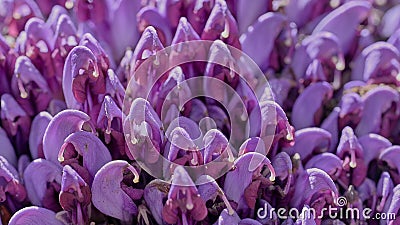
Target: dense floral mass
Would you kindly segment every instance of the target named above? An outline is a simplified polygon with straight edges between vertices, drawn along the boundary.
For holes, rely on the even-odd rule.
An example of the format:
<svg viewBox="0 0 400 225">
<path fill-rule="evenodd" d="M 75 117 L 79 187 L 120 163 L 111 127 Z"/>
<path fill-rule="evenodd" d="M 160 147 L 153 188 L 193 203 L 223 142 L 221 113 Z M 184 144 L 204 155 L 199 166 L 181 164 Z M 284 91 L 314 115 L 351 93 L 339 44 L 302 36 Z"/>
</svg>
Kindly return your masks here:
<svg viewBox="0 0 400 225">
<path fill-rule="evenodd" d="M 213 224 L 217 225 L 246 224 L 318 224 L 400 224 L 400 1 L 396 0 L 56 0 L 0 0 L 0 224 L 20 225 L 167 224 Z M 352 217 L 328 213 L 327 208 L 338 210 L 369 210 L 369 214 Z M 289 215 L 290 209 L 297 209 L 302 215 Z M 242 60 L 247 57 L 253 59 L 249 64 Z"/>
</svg>

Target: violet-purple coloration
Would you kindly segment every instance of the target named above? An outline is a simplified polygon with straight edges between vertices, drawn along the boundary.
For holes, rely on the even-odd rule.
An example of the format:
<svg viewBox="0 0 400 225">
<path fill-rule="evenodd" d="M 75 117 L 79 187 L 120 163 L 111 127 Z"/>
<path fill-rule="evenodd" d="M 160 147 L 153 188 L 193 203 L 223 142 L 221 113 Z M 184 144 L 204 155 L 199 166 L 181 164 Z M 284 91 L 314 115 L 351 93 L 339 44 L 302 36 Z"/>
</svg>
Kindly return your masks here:
<svg viewBox="0 0 400 225">
<path fill-rule="evenodd" d="M 147 225 L 240 225 L 281 224 L 286 225 L 376 224 L 400 225 L 400 0 L 99 0 L 0 0 L 0 225 L 126 225 L 130 224 Z M 346 211 L 370 212 L 355 218 L 350 215 L 329 215 L 329 208 Z"/>
</svg>

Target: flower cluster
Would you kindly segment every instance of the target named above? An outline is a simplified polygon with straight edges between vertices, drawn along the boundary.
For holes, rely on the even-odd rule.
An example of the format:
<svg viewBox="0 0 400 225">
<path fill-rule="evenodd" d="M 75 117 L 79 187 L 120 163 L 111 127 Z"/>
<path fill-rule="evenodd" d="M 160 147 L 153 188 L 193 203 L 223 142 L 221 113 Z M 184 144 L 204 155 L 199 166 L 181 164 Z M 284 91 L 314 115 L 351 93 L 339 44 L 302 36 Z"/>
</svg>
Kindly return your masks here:
<svg viewBox="0 0 400 225">
<path fill-rule="evenodd" d="M 317 224 L 400 224 L 400 1 L 396 0 L 56 0 L 0 0 L 0 224 L 20 225 L 167 224 L 213 224 L 217 225 L 246 224 Z M 323 209 L 328 207 L 371 209 L 371 217 L 380 213 L 393 213 L 395 218 L 330 218 Z M 257 216 L 257 209 L 265 207 L 270 208 L 314 209 L 314 218 L 280 218 L 272 209 L 264 219 Z M 346 205 L 337 205 L 338 196 L 346 196 Z M 246 57 L 252 58 L 252 63 L 246 63 Z"/>
</svg>

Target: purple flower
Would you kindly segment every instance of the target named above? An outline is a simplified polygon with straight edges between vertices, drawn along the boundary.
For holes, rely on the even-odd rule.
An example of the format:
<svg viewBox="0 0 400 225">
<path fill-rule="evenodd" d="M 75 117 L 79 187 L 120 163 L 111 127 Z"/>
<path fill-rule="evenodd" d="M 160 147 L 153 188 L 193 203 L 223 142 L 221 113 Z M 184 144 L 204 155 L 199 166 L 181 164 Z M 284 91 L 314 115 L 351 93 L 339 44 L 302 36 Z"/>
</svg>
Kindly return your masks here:
<svg viewBox="0 0 400 225">
<path fill-rule="evenodd" d="M 103 133 L 105 143 L 108 148 L 109 149 L 113 159 L 116 159 L 126 155 L 127 150 L 127 146 L 124 141 L 122 112 L 117 103 L 108 94 L 104 98 L 97 120 L 97 128 L 101 129 Z"/>
<path fill-rule="evenodd" d="M 172 224 L 192 224 L 196 221 L 202 221 L 207 215 L 207 209 L 204 200 L 200 196 L 196 187 L 194 183 L 188 174 L 182 166 L 177 166 L 174 171 L 171 187 L 169 191 L 167 201 L 164 206 L 162 213 L 163 218 L 167 223 Z"/>
<path fill-rule="evenodd" d="M 345 55 L 350 53 L 352 49 L 352 45 L 355 43 L 357 35 L 357 27 L 368 17 L 370 12 L 372 8 L 371 4 L 367 1 L 349 1 L 331 12 L 320 21 L 318 25 L 314 28 L 313 34 L 323 31 L 327 31 L 332 33 L 336 35 L 343 52 Z"/>
<path fill-rule="evenodd" d="M 372 161 L 377 160 L 382 151 L 391 146 L 392 146 L 392 143 L 387 139 L 377 134 L 370 133 L 370 134 L 365 135 L 358 138 L 358 140 L 361 146 L 362 146 L 364 158 L 364 164 L 368 167 Z"/>
<path fill-rule="evenodd" d="M 139 32 L 144 32 L 147 27 L 151 26 L 155 28 L 162 44 L 164 45 L 168 45 L 171 43 L 172 37 L 170 26 L 165 18 L 161 14 L 158 10 L 157 8 L 150 6 L 146 6 L 141 9 L 137 14 L 138 26 Z"/>
<path fill-rule="evenodd" d="M 1 7 L 5 9 L 5 13 L 0 17 L 3 22 L 1 23 L 2 29 L 5 25 L 8 29 L 8 32 L 11 36 L 16 37 L 23 30 L 24 26 L 28 19 L 33 17 L 37 17 L 41 18 L 42 15 L 38 6 L 35 1 L 29 0 L 18 0 L 16 1 L 6 1 L 2 2 Z"/>
<path fill-rule="evenodd" d="M 147 100 L 140 98 L 136 98 L 132 103 L 129 114 L 125 119 L 124 124 L 124 129 L 126 136 L 126 141 L 129 148 L 127 155 L 134 158 L 138 160 L 145 160 L 146 162 L 153 163 L 157 162 L 161 153 L 161 147 L 164 140 L 163 125 L 160 119 L 156 113 Z"/>
<path fill-rule="evenodd" d="M 111 161 L 111 156 L 109 151 L 103 143 L 92 133 L 84 131 L 78 131 L 65 138 L 64 143 L 60 148 L 58 155 L 59 162 L 63 165 L 70 165 L 87 183 L 91 184 L 92 180 L 96 173 L 102 166 Z"/>
<path fill-rule="evenodd" d="M 227 44 L 236 48 L 241 49 L 241 45 L 239 41 L 239 32 L 236 20 L 235 19 L 230 12 L 226 3 L 224 0 L 216 0 L 213 8 L 201 35 L 201 39 L 214 41 L 215 40 L 221 40 Z"/>
<path fill-rule="evenodd" d="M 244 0 L 240 0 L 235 2 L 236 10 L 236 16 L 239 29 L 240 33 L 245 33 L 251 25 L 255 22 L 257 22 L 257 19 L 263 14 L 267 12 L 272 10 L 272 5 L 273 5 L 271 0 L 263 1 L 264 0 L 255 1 L 254 0 L 252 4 L 248 4 L 248 2 Z M 249 12 L 253 12 L 251 14 L 247 13 Z"/>
<path fill-rule="evenodd" d="M 315 127 L 309 127 L 311 128 L 306 128 L 299 130 L 295 132 L 295 144 L 291 147 L 287 148 L 283 148 L 283 151 L 287 153 L 292 156 L 297 153 L 298 153 L 302 161 L 305 162 L 309 160 L 314 154 L 322 153 L 328 151 L 330 144 L 331 138 L 331 134 L 323 129 Z"/>
<path fill-rule="evenodd" d="M 299 28 L 305 26 L 309 23 L 316 21 L 314 20 L 319 20 L 320 16 L 327 12 L 328 12 L 337 7 L 337 5 L 333 5 L 326 2 L 315 0 L 302 0 L 296 1 L 290 0 L 284 7 L 285 13 L 291 21 L 295 22 Z M 340 5 L 340 2 L 336 3 Z"/>
<path fill-rule="evenodd" d="M 297 80 L 307 86 L 311 83 L 322 81 L 326 81 L 331 82 L 341 76 L 341 71 L 344 70 L 345 64 L 344 57 L 338 39 L 334 34 L 327 32 L 320 32 L 309 36 L 302 41 L 300 46 L 296 48 L 291 66 L 295 75 Z"/>
<path fill-rule="evenodd" d="M 395 6 L 387 10 L 383 16 L 379 27 L 379 31 L 380 35 L 386 38 L 390 36 L 399 28 L 400 28 L 398 21 L 400 19 L 399 14 L 400 10 L 400 6 L 399 5 L 395 5 Z"/>
<path fill-rule="evenodd" d="M 215 0 L 197 0 L 189 3 L 187 11 L 187 14 L 188 20 L 192 25 L 197 34 L 201 34 L 206 24 L 211 12 L 212 11 L 215 4 Z"/>
<path fill-rule="evenodd" d="M 14 166 L 9 163 L 6 158 L 0 155 L 0 177 L 2 180 L 0 187 L 0 202 L 5 203 L 6 207 L 14 213 L 17 209 L 16 207 L 21 207 L 25 200 L 27 195 L 25 188 L 22 183 L 18 173 Z"/>
<path fill-rule="evenodd" d="M 250 29 L 239 38 L 241 42 L 243 47 L 243 51 L 247 54 L 264 70 L 268 68 L 273 60 L 271 57 L 271 53 L 273 52 L 275 41 L 279 34 L 282 30 L 285 25 L 286 19 L 284 15 L 278 13 L 274 13 L 270 12 L 263 15 L 259 17 L 257 22 L 250 27 L 253 29 Z M 256 47 L 259 43 L 263 43 L 265 50 L 263 51 L 257 51 L 257 47 Z"/>
<path fill-rule="evenodd" d="M 398 155 L 400 151 L 400 146 L 395 145 L 389 147 L 382 151 L 379 157 L 380 164 L 383 165 L 383 169 L 388 170 L 392 178 L 397 185 L 400 181 L 400 167 L 399 162 L 397 159 Z"/>
<path fill-rule="evenodd" d="M 341 159 L 333 153 L 327 152 L 326 153 L 322 153 L 315 156 L 310 159 L 305 166 L 305 169 L 316 168 L 323 170 L 325 172 L 335 181 L 339 178 L 341 174 L 343 169 L 342 168 L 343 163 Z"/>
<path fill-rule="evenodd" d="M 201 175 L 196 181 L 197 186 L 198 184 L 198 191 L 200 195 L 201 198 L 206 202 L 210 200 L 211 200 L 216 203 L 218 196 L 224 202 L 225 206 L 228 211 L 229 215 L 230 215 L 234 216 L 235 212 L 226 196 L 224 192 L 215 180 L 211 177 L 207 175 Z"/>
<path fill-rule="evenodd" d="M 363 182 L 367 174 L 367 169 L 364 163 L 363 158 L 363 149 L 359 142 L 357 137 L 354 133 L 353 129 L 350 127 L 345 127 L 342 131 L 342 135 L 339 142 L 336 153 L 338 157 L 340 157 L 343 161 L 343 167 L 344 171 L 340 179 L 346 185 L 352 184 L 357 187 Z"/>
<path fill-rule="evenodd" d="M 280 152 L 274 157 L 272 161 L 272 165 L 275 170 L 277 180 L 276 183 L 277 183 L 276 187 L 278 192 L 283 196 L 287 195 L 289 193 L 289 189 L 293 183 L 294 179 L 293 178 L 293 167 L 292 162 L 290 157 L 287 153 L 283 152 Z"/>
<path fill-rule="evenodd" d="M 327 205 L 331 205 L 335 202 L 338 195 L 338 191 L 333 181 L 325 171 L 315 168 L 304 170 L 304 171 L 300 173 L 296 179 L 295 190 L 291 201 L 290 206 L 300 209 L 305 205 L 309 205 L 310 207 L 315 209 L 316 217 L 320 215 L 322 209 Z"/>
<path fill-rule="evenodd" d="M 380 86 L 382 87 L 377 87 L 367 92 L 362 98 L 364 105 L 364 110 L 360 121 L 358 125 L 355 130 L 358 136 L 363 135 L 370 133 L 376 133 L 381 135 L 385 137 L 389 137 L 392 129 L 395 124 L 394 122 L 398 119 L 400 114 L 399 107 L 399 94 L 393 89 L 387 86 Z"/>
<path fill-rule="evenodd" d="M 381 212 L 384 210 L 385 206 L 393 193 L 394 184 L 393 183 L 389 174 L 390 173 L 384 172 L 383 172 L 378 182 L 377 187 L 376 193 L 377 201 L 376 211 Z M 385 212 L 387 210 L 386 208 Z"/>
<path fill-rule="evenodd" d="M 265 144 L 265 148 L 269 149 L 271 146 L 272 152 L 268 154 L 273 156 L 277 153 L 278 147 L 290 147 L 294 145 L 294 138 L 295 134 L 294 129 L 289 122 L 287 117 L 285 113 L 281 107 L 276 102 L 268 100 L 264 100 L 259 103 L 260 109 L 256 108 L 251 113 L 249 118 L 250 124 L 250 131 L 249 135 L 252 137 L 259 137 L 263 140 Z M 272 133 L 271 129 L 276 129 Z M 267 145 L 272 142 L 272 146 Z"/>
<path fill-rule="evenodd" d="M 59 195 L 59 199 L 61 207 L 69 213 L 72 219 L 73 224 L 84 225 L 88 219 L 89 214 L 88 208 L 91 201 L 91 191 L 89 186 L 80 176 L 74 169 L 67 165 L 63 169 L 62 179 L 61 184 L 61 191 Z"/>
<path fill-rule="evenodd" d="M 276 176 L 275 171 L 270 161 L 267 157 L 256 152 L 250 152 L 241 156 L 235 161 L 233 169 L 234 170 L 227 172 L 224 185 L 224 189 L 228 199 L 233 201 L 236 203 L 245 202 L 246 206 L 244 207 L 254 209 L 257 197 L 258 189 L 262 186 L 268 186 L 275 181 Z M 267 166 L 270 175 L 269 179 L 265 178 L 263 167 Z M 238 179 L 242 182 L 237 183 Z"/>
<path fill-rule="evenodd" d="M 267 155 L 268 152 L 266 151 L 264 142 L 261 138 L 257 137 L 253 137 L 248 139 L 240 146 L 238 155 L 240 156 L 245 154 L 249 152 L 257 152 L 263 155 Z"/>
<path fill-rule="evenodd" d="M 199 42 L 197 46 L 191 45 L 187 45 L 186 42 L 191 41 L 197 41 L 201 39 L 192 26 L 185 17 L 181 17 L 177 28 L 171 44 L 171 52 L 169 55 L 171 64 L 178 63 L 176 62 L 186 61 L 194 58 L 199 59 L 206 59 L 207 55 L 206 48 L 204 45 Z M 192 62 L 179 65 L 181 66 L 186 78 L 197 76 L 201 76 L 204 71 L 204 62 Z"/>
<path fill-rule="evenodd" d="M 70 17 L 66 14 L 61 14 L 57 16 L 55 14 L 54 22 L 54 26 L 53 30 L 55 30 L 54 35 L 54 48 L 52 53 L 53 63 L 54 64 L 57 82 L 60 84 L 62 83 L 64 63 L 69 53 L 79 42 L 79 38 L 78 38 L 76 29 Z M 50 16 L 47 22 L 52 21 Z"/>
<path fill-rule="evenodd" d="M 13 91 L 14 96 L 18 96 L 17 100 L 19 103 L 29 115 L 33 115 L 41 111 L 46 110 L 51 99 L 51 92 L 48 86 L 46 81 L 40 73 L 34 66 L 29 58 L 25 56 L 21 56 L 16 59 L 15 65 L 14 74 L 11 81 L 11 87 Z"/>
<path fill-rule="evenodd" d="M 140 1 L 120 0 L 122 1 L 115 1 L 108 4 L 112 4 L 109 8 L 110 13 L 109 22 L 110 24 L 108 28 L 104 30 L 107 32 L 99 32 L 99 35 L 103 36 L 110 39 L 109 44 L 111 48 L 112 54 L 115 59 L 118 60 L 122 57 L 125 50 L 127 46 L 134 46 L 137 42 L 139 38 L 139 32 L 136 27 L 137 26 L 132 26 L 132 22 L 137 22 L 137 14 L 141 6 Z M 130 30 L 125 28 L 130 27 Z M 120 35 L 122 33 L 125 35 Z"/>
<path fill-rule="evenodd" d="M 356 93 L 347 93 L 342 96 L 339 104 L 340 108 L 339 119 L 339 129 L 343 129 L 345 126 L 349 126 L 354 127 L 360 122 L 362 114 L 363 114 L 364 107 L 364 103 L 361 97 Z"/>
<path fill-rule="evenodd" d="M 101 71 L 100 63 L 94 53 L 89 48 L 82 46 L 77 46 L 72 49 L 67 58 L 64 66 L 63 79 L 63 91 L 68 108 L 82 110 L 93 115 L 93 114 L 98 103 L 96 97 L 99 94 L 104 94 L 105 90 L 105 82 L 104 75 Z"/>
<path fill-rule="evenodd" d="M 390 203 L 388 210 L 387 209 L 386 213 L 391 214 L 395 214 L 396 216 L 396 218 L 391 220 L 390 218 L 386 219 L 381 219 L 381 222 L 386 223 L 390 225 L 394 225 L 400 222 L 397 216 L 398 212 L 400 208 L 400 185 L 397 185 L 397 186 L 393 188 L 393 196 Z"/>
<path fill-rule="evenodd" d="M 0 127 L 0 143 L 2 143 L 2 151 L 1 156 L 4 157 L 5 160 L 13 166 L 16 167 L 17 165 L 17 158 L 16 153 L 14 150 L 14 148 L 8 137 L 6 132 Z"/>
<path fill-rule="evenodd" d="M 295 128 L 298 129 L 319 125 L 321 121 L 323 106 L 326 102 L 332 98 L 333 92 L 333 87 L 329 83 L 325 82 L 319 82 L 310 85 L 302 92 L 295 102 L 293 106 L 292 113 L 292 123 Z"/>
<path fill-rule="evenodd" d="M 53 211 L 58 212 L 61 208 L 58 201 L 58 197 L 56 198 L 54 197 L 59 195 L 58 194 L 61 189 L 61 181 L 62 171 L 61 167 L 50 161 L 43 159 L 36 159 L 30 163 L 27 167 L 24 172 L 24 185 L 25 185 L 28 197 L 32 204 L 37 206 L 44 207 Z"/>
<path fill-rule="evenodd" d="M 4 129 L 16 147 L 16 151 L 17 155 L 24 154 L 22 153 L 27 153 L 28 138 L 31 124 L 31 120 L 27 114 L 10 94 L 3 94 L 1 97 L 1 109 L 0 114 L 2 125 Z"/>
<path fill-rule="evenodd" d="M 163 181 L 159 180 L 156 179 L 147 184 L 144 190 L 144 199 L 147 205 L 148 205 L 152 215 L 158 224 L 163 224 L 162 212 L 163 210 L 163 200 L 167 197 L 169 190 L 169 184 Z"/>
<path fill-rule="evenodd" d="M 369 46 L 364 49 L 359 56 L 355 59 L 353 68 L 352 73 L 352 80 L 362 80 L 369 83 L 382 83 L 399 85 L 400 84 L 396 77 L 400 70 L 400 63 L 399 59 L 400 55 L 397 49 L 392 45 L 386 42 L 375 42 Z M 375 62 L 372 67 L 370 64 L 371 60 Z"/>
<path fill-rule="evenodd" d="M 106 164 L 99 170 L 97 172 L 94 178 L 91 191 L 92 191 L 92 201 L 94 206 L 103 213 L 126 222 L 133 221 L 133 216 L 137 215 L 138 211 L 137 207 L 132 198 L 129 192 L 126 191 L 130 188 L 122 188 L 122 184 L 124 177 L 125 171 L 128 170 L 134 175 L 133 183 L 139 183 L 139 175 L 136 169 L 131 165 L 125 161 L 119 160 L 115 160 Z"/>
<path fill-rule="evenodd" d="M 29 137 L 29 142 L 31 157 L 34 159 L 40 158 L 44 158 L 43 145 L 43 138 L 48 125 L 53 118 L 49 113 L 45 112 L 42 112 L 35 116 L 35 117 L 32 122 L 31 131 Z"/>
<path fill-rule="evenodd" d="M 8 223 L 11 225 L 34 225 L 38 224 L 47 225 L 64 225 L 61 221 L 56 218 L 56 213 L 50 210 L 43 208 L 35 206 L 31 206 L 22 209 L 15 213 Z"/>
<path fill-rule="evenodd" d="M 173 129 L 168 138 L 171 142 L 167 157 L 168 160 L 177 164 L 180 165 L 198 166 L 203 164 L 203 158 L 201 153 L 197 145 L 193 141 L 190 136 L 185 129 L 180 127 L 175 127 L 177 128 Z M 173 170 L 176 168 L 170 168 Z"/>
<path fill-rule="evenodd" d="M 82 130 L 85 123 L 90 120 L 89 116 L 83 112 L 75 110 L 64 110 L 56 115 L 50 122 L 45 132 L 43 139 L 43 152 L 46 159 L 54 163 L 59 164 L 58 157 L 59 152 L 63 144 L 65 139 L 71 134 Z"/>
</svg>

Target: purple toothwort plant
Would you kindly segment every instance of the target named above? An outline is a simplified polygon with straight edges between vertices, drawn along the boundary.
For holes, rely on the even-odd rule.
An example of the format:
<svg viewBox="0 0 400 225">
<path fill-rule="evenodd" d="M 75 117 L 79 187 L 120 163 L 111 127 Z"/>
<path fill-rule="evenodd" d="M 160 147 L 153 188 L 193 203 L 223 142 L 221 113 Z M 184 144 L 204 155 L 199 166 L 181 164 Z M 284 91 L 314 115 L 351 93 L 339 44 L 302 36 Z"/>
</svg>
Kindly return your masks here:
<svg viewBox="0 0 400 225">
<path fill-rule="evenodd" d="M 0 0 L 0 225 L 94 225 L 156 224 L 205 225 L 282 224 L 287 225 L 374 224 L 400 225 L 400 0 L 390 0 L 82 0 Z M 348 211 L 360 210 L 360 216 L 330 214 L 329 209 Z"/>
</svg>

